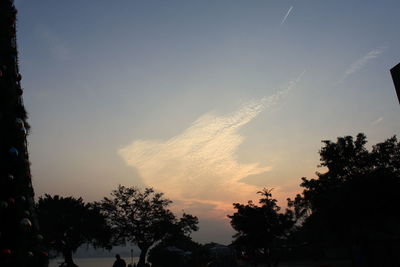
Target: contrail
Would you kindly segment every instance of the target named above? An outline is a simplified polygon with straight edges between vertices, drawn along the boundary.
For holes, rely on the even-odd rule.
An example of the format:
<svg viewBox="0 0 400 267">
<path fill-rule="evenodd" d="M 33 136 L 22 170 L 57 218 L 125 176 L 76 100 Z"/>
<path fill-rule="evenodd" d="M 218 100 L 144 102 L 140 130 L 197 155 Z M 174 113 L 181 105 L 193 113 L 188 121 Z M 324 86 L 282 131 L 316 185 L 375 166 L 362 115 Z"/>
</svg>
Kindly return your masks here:
<svg viewBox="0 0 400 267">
<path fill-rule="evenodd" d="M 280 25 L 282 26 L 288 17 L 290 13 L 293 8 L 293 6 L 290 6 L 290 7 L 283 19 Z"/>
</svg>

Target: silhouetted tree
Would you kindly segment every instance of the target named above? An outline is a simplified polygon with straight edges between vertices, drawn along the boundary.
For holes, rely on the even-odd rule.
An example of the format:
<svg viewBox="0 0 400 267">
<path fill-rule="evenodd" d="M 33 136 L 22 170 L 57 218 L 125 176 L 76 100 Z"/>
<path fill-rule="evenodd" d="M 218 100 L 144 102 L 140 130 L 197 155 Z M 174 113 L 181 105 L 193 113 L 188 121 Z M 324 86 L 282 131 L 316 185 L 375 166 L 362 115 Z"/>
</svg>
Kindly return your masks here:
<svg viewBox="0 0 400 267">
<path fill-rule="evenodd" d="M 170 229 L 162 241 L 155 246 L 150 250 L 148 259 L 154 267 L 161 266 L 165 267 L 172 266 L 170 267 L 189 266 L 196 266 L 193 258 L 193 254 L 200 246 L 198 243 L 194 242 L 190 236 L 190 233 L 198 230 L 198 221 L 197 217 L 184 213 L 180 219 L 176 223 L 171 224 Z"/>
<path fill-rule="evenodd" d="M 145 266 L 147 252 L 151 246 L 157 242 L 172 236 L 187 235 L 192 231 L 196 231 L 198 222 L 196 217 L 185 213 L 182 218 L 178 220 L 172 212 L 167 207 L 173 202 L 168 199 L 165 199 L 162 193 L 155 192 L 152 188 L 147 188 L 143 191 L 135 187 L 125 187 L 120 185 L 116 190 L 112 191 L 112 198 L 104 198 L 99 204 L 113 229 L 114 243 L 122 243 L 131 242 L 137 245 L 141 249 L 140 258 L 138 264 L 139 267 Z"/>
<path fill-rule="evenodd" d="M 231 225 L 238 232 L 234 236 L 234 245 L 237 247 L 248 256 L 254 260 L 260 257 L 270 265 L 271 259 L 271 249 L 276 243 L 285 238 L 294 225 L 295 221 L 294 220 L 293 212 L 287 209 L 285 213 L 280 213 L 280 207 L 276 204 L 277 200 L 272 198 L 271 190 L 263 189 L 263 191 L 258 192 L 262 197 L 259 201 L 259 206 L 250 201 L 245 206 L 244 204 L 234 203 L 233 206 L 237 211 L 232 215 L 227 215 L 231 220 Z"/>
<path fill-rule="evenodd" d="M 323 146 L 319 153 L 321 158 L 321 166 L 326 168 L 327 172 L 321 173 L 317 172 L 317 178 L 312 179 L 302 178 L 301 185 L 304 189 L 303 193 L 297 196 L 291 203 L 300 215 L 305 215 L 302 230 L 309 241 L 315 244 L 327 243 L 331 244 L 350 245 L 362 243 L 369 239 L 384 239 L 389 240 L 400 239 L 400 193 L 400 144 L 395 136 L 373 146 L 371 152 L 366 149 L 366 135 L 359 133 L 354 141 L 352 136 L 339 137 L 336 142 L 323 141 Z"/>
<path fill-rule="evenodd" d="M 197 266 L 197 265 L 193 256 L 196 252 L 201 246 L 201 245 L 193 241 L 189 236 L 183 235 L 171 236 L 165 239 L 152 248 L 149 252 L 148 261 L 155 267 L 172 267 L 189 266 L 193 267 Z"/>
<path fill-rule="evenodd" d="M 111 231 L 107 224 L 106 219 L 101 213 L 99 208 L 92 204 L 85 204 L 81 198 L 65 197 L 61 197 L 57 195 L 53 197 L 47 194 L 43 197 L 40 197 L 37 206 L 40 225 L 45 236 L 45 241 L 50 248 L 63 254 L 67 266 L 76 266 L 73 262 L 72 255 L 81 245 L 87 243 L 91 244 L 95 247 L 104 247 L 110 249 Z"/>
</svg>

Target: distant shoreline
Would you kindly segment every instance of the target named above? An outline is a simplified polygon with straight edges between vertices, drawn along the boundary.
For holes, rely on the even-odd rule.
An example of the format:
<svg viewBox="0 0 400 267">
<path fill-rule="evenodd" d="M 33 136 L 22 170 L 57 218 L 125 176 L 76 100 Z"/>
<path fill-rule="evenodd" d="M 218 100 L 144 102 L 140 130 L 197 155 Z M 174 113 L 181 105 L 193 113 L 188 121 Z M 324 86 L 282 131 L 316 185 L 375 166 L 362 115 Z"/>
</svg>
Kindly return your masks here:
<svg viewBox="0 0 400 267">
<path fill-rule="evenodd" d="M 92 257 L 84 258 L 80 257 L 80 258 L 76 257 L 75 259 L 74 257 L 74 262 L 80 267 L 110 267 L 114 263 L 115 259 L 114 257 Z M 59 257 L 57 258 L 51 259 L 49 262 L 49 267 L 58 267 L 64 260 L 65 259 Z M 122 257 L 126 262 L 127 264 L 131 263 L 131 257 Z M 139 261 L 139 257 L 133 257 L 133 262 L 136 263 Z"/>
</svg>

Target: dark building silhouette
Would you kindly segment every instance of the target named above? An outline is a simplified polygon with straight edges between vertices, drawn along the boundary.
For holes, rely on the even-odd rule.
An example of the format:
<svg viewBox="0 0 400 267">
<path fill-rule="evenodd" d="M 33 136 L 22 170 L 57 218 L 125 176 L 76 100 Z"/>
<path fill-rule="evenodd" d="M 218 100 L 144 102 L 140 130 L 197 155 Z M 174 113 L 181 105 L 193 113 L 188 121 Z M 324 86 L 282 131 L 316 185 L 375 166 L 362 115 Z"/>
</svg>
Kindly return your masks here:
<svg viewBox="0 0 400 267">
<path fill-rule="evenodd" d="M 394 84 L 396 91 L 399 102 L 400 104 L 400 63 L 398 64 L 390 70 Z"/>
</svg>

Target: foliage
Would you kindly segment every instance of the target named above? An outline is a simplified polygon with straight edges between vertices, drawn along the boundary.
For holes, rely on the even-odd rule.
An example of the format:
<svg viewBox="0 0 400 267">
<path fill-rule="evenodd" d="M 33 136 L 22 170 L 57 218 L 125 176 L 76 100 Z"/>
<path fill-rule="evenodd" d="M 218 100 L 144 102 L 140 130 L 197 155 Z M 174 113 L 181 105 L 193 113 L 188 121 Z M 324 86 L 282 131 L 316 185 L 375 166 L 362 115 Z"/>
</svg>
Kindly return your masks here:
<svg viewBox="0 0 400 267">
<path fill-rule="evenodd" d="M 197 217 L 184 213 L 182 217 L 177 222 L 172 224 L 168 232 L 161 242 L 160 242 L 150 250 L 148 259 L 152 266 L 176 267 L 181 266 L 194 266 L 191 255 L 187 256 L 198 249 L 200 245 L 192 240 L 193 239 L 189 236 L 192 231 L 198 231 L 198 221 Z"/>
<path fill-rule="evenodd" d="M 104 198 L 101 203 L 98 203 L 112 228 L 114 233 L 113 237 L 115 243 L 121 243 L 130 242 L 138 245 L 141 250 L 139 266 L 144 266 L 147 252 L 150 247 L 157 242 L 173 236 L 186 235 L 193 231 L 197 230 L 198 218 L 188 214 L 184 214 L 182 218 L 178 220 L 172 212 L 167 207 L 173 202 L 164 198 L 162 193 L 155 192 L 152 188 L 147 188 L 143 191 L 135 187 L 125 187 L 120 185 L 116 190 L 112 191 L 112 198 Z"/>
<path fill-rule="evenodd" d="M 239 250 L 247 256 L 253 258 L 261 257 L 268 262 L 271 258 L 270 252 L 272 247 L 277 244 L 280 240 L 285 239 L 295 223 L 293 211 L 287 209 L 285 213 L 280 213 L 280 207 L 276 204 L 277 200 L 272 198 L 271 190 L 263 189 L 264 191 L 258 192 L 262 197 L 259 201 L 259 206 L 250 201 L 245 206 L 244 204 L 234 203 L 233 206 L 237 211 L 232 215 L 227 216 L 231 219 L 231 225 L 238 233 L 233 237 L 235 238 L 234 245 L 239 248 Z"/>
<path fill-rule="evenodd" d="M 317 178 L 313 179 L 302 178 L 301 185 L 304 189 L 302 195 L 298 195 L 295 200 L 291 202 L 298 214 L 304 218 L 305 222 L 302 230 L 308 233 L 309 241 L 318 242 L 343 242 L 352 243 L 371 238 L 372 234 L 378 234 L 384 238 L 400 238 L 399 224 L 400 220 L 399 210 L 400 196 L 400 145 L 395 136 L 373 146 L 370 152 L 365 147 L 367 142 L 365 134 L 358 134 L 355 140 L 351 136 L 339 137 L 336 142 L 323 141 L 324 145 L 320 151 L 321 161 L 321 166 L 328 170 L 324 173 L 317 173 Z"/>
<path fill-rule="evenodd" d="M 194 266 L 198 266 L 197 265 L 193 256 L 197 254 L 197 252 L 201 247 L 201 245 L 193 241 L 189 236 L 185 235 L 181 235 L 173 236 L 172 235 L 168 238 L 159 243 L 150 250 L 148 259 L 154 267 L 160 266 L 167 267 Z"/>
<path fill-rule="evenodd" d="M 38 217 L 42 232 L 43 232 L 46 244 L 52 249 L 63 254 L 66 264 L 73 266 L 72 253 L 76 251 L 78 247 L 85 243 L 89 243 L 96 247 L 101 247 L 110 248 L 109 241 L 111 237 L 111 232 L 109 227 L 107 226 L 105 218 L 97 207 L 91 204 L 85 204 L 81 198 L 65 197 L 61 197 L 57 195 L 53 197 L 47 194 L 43 197 L 40 197 L 37 206 Z"/>
<path fill-rule="evenodd" d="M 149 255 L 149 260 L 153 267 L 193 267 L 216 266 L 228 266 L 232 267 L 237 265 L 234 259 L 234 256 L 230 248 L 213 242 L 204 244 L 195 243 L 189 236 L 181 236 L 168 240 L 164 240 L 151 249 Z"/>
</svg>

